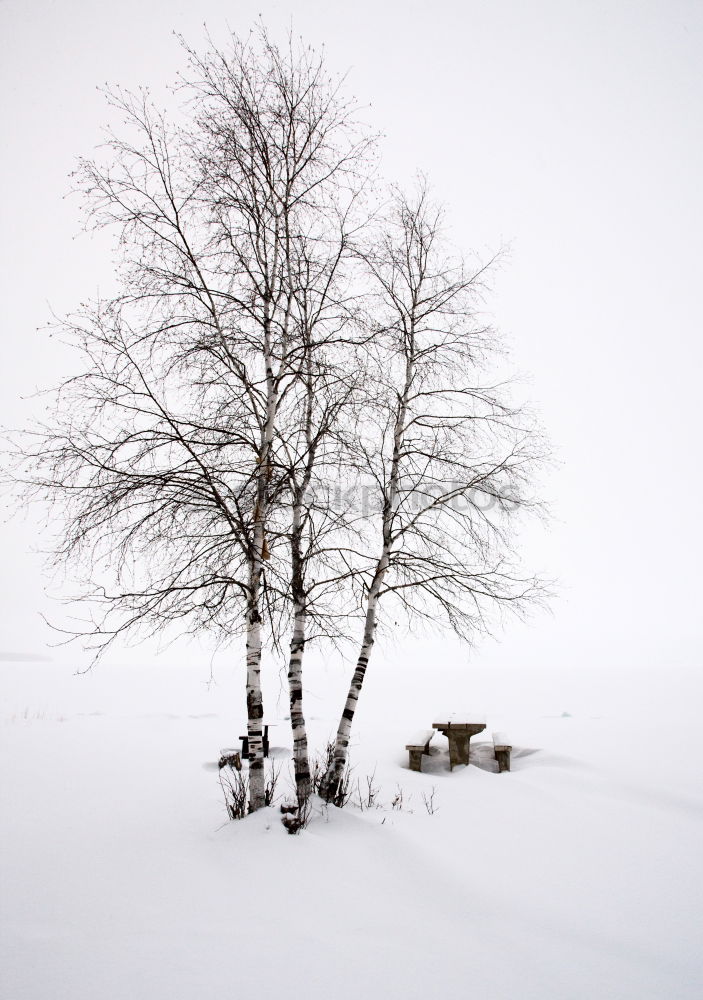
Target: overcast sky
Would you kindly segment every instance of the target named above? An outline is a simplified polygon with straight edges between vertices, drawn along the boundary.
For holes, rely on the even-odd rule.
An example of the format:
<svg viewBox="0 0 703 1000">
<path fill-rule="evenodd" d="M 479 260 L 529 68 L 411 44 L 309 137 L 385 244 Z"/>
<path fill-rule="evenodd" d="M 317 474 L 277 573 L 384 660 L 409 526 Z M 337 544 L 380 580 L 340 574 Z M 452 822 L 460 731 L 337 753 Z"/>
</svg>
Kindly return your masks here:
<svg viewBox="0 0 703 1000">
<path fill-rule="evenodd" d="M 21 396 L 52 382 L 65 359 L 37 327 L 110 283 L 111 262 L 105 244 L 81 237 L 77 202 L 63 199 L 75 156 L 92 152 L 107 114 L 97 86 L 107 82 L 161 89 L 184 62 L 173 29 L 198 45 L 205 21 L 215 41 L 224 40 L 228 27 L 244 34 L 260 12 L 275 35 L 289 24 L 314 46 L 326 45 L 329 69 L 349 72 L 349 90 L 371 107 L 366 118 L 385 133 L 383 174 L 403 181 L 420 168 L 429 174 L 437 196 L 448 203 L 453 238 L 467 250 L 512 245 L 510 262 L 498 279 L 491 308 L 513 346 L 515 365 L 531 374 L 530 388 L 561 463 L 544 485 L 556 517 L 548 532 L 536 531 L 526 541 L 531 564 L 560 580 L 552 615 L 510 629 L 502 642 L 482 645 L 472 656 L 493 664 L 701 664 L 701 429 L 703 238 L 703 6 L 699 0 L 472 0 L 426 4 L 410 0 L 278 3 L 160 0 L 0 0 L 0 64 L 3 152 L 0 164 L 2 356 L 0 423 L 14 425 L 23 419 Z M 43 653 L 46 634 L 37 612 L 46 608 L 41 562 L 27 551 L 36 539 L 29 523 L 1 524 L 3 557 L 0 584 L 0 652 Z"/>
</svg>

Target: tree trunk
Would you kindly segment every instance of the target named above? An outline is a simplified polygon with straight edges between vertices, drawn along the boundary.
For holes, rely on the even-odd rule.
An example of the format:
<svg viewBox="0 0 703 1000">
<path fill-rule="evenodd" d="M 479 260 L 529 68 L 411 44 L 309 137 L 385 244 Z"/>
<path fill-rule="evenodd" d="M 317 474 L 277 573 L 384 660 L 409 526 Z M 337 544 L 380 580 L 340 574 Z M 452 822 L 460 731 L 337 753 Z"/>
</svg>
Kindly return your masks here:
<svg viewBox="0 0 703 1000">
<path fill-rule="evenodd" d="M 246 647 L 247 676 L 246 681 L 247 707 L 247 728 L 249 752 L 249 811 L 253 812 L 265 805 L 265 778 L 263 748 L 263 703 L 260 679 L 261 667 L 261 619 L 258 607 L 258 581 L 254 581 L 255 592 L 254 599 L 250 599 L 250 606 L 248 612 Z"/>
<path fill-rule="evenodd" d="M 298 805 L 304 805 L 310 795 L 310 772 L 306 726 L 303 710 L 302 664 L 305 641 L 305 611 L 303 605 L 296 603 L 293 634 L 291 641 L 288 677 L 289 687 L 291 728 L 293 735 L 293 757 Z"/>
<path fill-rule="evenodd" d="M 264 341 L 264 353 L 267 389 L 266 404 L 266 419 L 262 432 L 256 477 L 256 503 L 254 511 L 253 538 L 253 548 L 250 559 L 250 574 L 247 634 L 247 728 L 249 743 L 249 811 L 253 812 L 265 805 L 265 771 L 263 747 L 263 701 L 260 682 L 262 641 L 260 598 L 264 556 L 266 548 L 266 528 L 269 463 L 278 400 L 271 364 L 270 325 L 269 302 L 265 306 Z"/>
<path fill-rule="evenodd" d="M 385 564 L 377 573 L 369 596 L 362 644 L 337 732 L 333 759 L 321 782 L 319 790 L 320 796 L 328 802 L 333 801 L 343 779 L 344 771 L 348 756 L 348 750 L 352 725 L 374 641 L 378 595 L 387 566 L 387 555 L 380 562 Z"/>
<path fill-rule="evenodd" d="M 388 492 L 384 503 L 382 528 L 383 548 L 369 592 L 362 644 L 337 733 L 333 759 L 320 785 L 319 794 L 328 802 L 333 801 L 342 781 L 347 758 L 351 728 L 374 642 L 378 601 L 384 579 L 390 564 L 393 541 L 392 529 L 400 472 L 401 452 L 404 436 L 409 394 L 413 382 L 415 362 L 414 355 L 414 324 L 411 324 L 410 340 L 407 346 L 404 387 L 394 425 L 393 440 L 393 450 L 390 468 Z"/>
<path fill-rule="evenodd" d="M 310 772 L 306 726 L 303 710 L 302 668 L 306 635 L 306 596 L 304 584 L 304 560 L 302 554 L 302 506 L 305 486 L 295 492 L 291 536 L 291 590 L 294 607 L 293 631 L 291 640 L 288 676 L 291 726 L 293 738 L 293 757 L 296 785 L 297 799 L 300 806 L 304 805 L 310 795 Z"/>
</svg>

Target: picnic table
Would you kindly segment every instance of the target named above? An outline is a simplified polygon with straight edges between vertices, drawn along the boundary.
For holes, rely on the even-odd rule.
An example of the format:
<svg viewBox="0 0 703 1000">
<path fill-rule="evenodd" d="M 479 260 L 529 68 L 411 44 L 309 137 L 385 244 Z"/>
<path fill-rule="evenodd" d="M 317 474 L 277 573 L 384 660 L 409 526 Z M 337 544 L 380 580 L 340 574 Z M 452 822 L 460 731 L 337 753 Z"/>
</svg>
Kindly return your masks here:
<svg viewBox="0 0 703 1000">
<path fill-rule="evenodd" d="M 439 717 L 439 720 L 432 723 L 434 729 L 438 730 L 447 737 L 449 745 L 450 770 L 458 764 L 469 765 L 470 738 L 486 729 L 485 717 L 473 713 L 469 714 L 449 713 Z"/>
</svg>

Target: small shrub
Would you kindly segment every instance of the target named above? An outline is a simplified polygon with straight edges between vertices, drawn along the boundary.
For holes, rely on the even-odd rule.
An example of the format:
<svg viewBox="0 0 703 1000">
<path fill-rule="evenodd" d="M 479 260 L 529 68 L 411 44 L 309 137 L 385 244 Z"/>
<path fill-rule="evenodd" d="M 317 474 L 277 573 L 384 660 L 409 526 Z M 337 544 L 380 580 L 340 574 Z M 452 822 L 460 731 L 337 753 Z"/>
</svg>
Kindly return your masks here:
<svg viewBox="0 0 703 1000">
<path fill-rule="evenodd" d="M 237 770 L 228 766 L 220 769 L 219 778 L 225 801 L 225 806 L 230 820 L 238 820 L 247 816 L 248 808 L 249 788 L 248 773 L 241 769 Z"/>
<path fill-rule="evenodd" d="M 296 835 L 307 826 L 310 818 L 311 808 L 309 799 L 299 803 L 296 801 L 289 801 L 281 805 L 282 818 L 282 822 L 288 833 L 292 835 Z"/>
<path fill-rule="evenodd" d="M 249 777 L 248 770 L 243 768 L 239 759 L 239 755 L 232 755 L 237 757 L 237 761 L 232 760 L 221 766 L 219 772 L 219 780 L 223 792 L 227 814 L 231 820 L 238 820 L 244 818 L 249 812 Z M 264 797 L 266 807 L 272 805 L 275 800 L 276 788 L 280 774 L 281 766 L 272 761 L 265 784 Z"/>
<path fill-rule="evenodd" d="M 437 807 L 434 802 L 436 789 L 435 789 L 434 785 L 429 796 L 423 792 L 422 795 L 423 802 L 429 815 L 433 815 L 437 811 Z"/>
<path fill-rule="evenodd" d="M 280 774 L 281 767 L 280 763 L 277 768 L 275 761 L 271 761 L 270 773 L 266 780 L 264 793 L 266 806 L 272 805 L 275 799 L 275 794 L 276 788 Z"/>
<path fill-rule="evenodd" d="M 314 793 L 318 793 L 323 778 L 334 757 L 334 743 L 328 743 L 323 754 L 316 754 L 311 763 L 310 772 L 311 788 Z"/>
<path fill-rule="evenodd" d="M 404 795 L 403 788 L 399 785 L 397 785 L 397 789 L 395 794 L 391 802 L 391 806 L 393 810 L 401 811 L 403 809 Z"/>
<path fill-rule="evenodd" d="M 375 771 L 372 774 L 366 777 L 365 782 L 366 787 L 363 790 L 359 781 L 357 781 L 357 795 L 359 807 L 362 811 L 365 809 L 378 808 L 378 799 L 380 792 L 379 786 L 374 785 Z"/>
<path fill-rule="evenodd" d="M 311 788 L 314 793 L 319 793 L 320 786 L 325 774 L 334 761 L 335 743 L 329 742 L 326 747 L 323 755 L 318 755 L 313 759 L 311 767 Z M 351 798 L 354 790 L 351 785 L 351 766 L 347 760 L 340 782 L 330 803 L 341 809 L 347 805 Z"/>
</svg>

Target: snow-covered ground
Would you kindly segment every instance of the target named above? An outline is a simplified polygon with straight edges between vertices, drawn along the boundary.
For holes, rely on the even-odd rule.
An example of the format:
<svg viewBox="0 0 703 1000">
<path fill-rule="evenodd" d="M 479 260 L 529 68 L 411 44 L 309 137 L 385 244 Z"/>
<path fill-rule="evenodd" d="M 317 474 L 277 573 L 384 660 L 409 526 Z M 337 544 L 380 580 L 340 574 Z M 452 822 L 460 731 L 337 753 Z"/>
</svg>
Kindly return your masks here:
<svg viewBox="0 0 703 1000">
<path fill-rule="evenodd" d="M 220 666 L 210 686 L 207 665 L 178 666 L 104 666 L 83 677 L 56 663 L 1 663 L 2 811 L 2 996 L 8 1000 L 202 1000 L 213 997 L 418 998 L 467 995 L 494 1000 L 685 999 L 703 996 L 701 948 L 702 805 L 698 758 L 700 681 L 694 674 L 677 671 L 624 671 L 608 664 L 589 670 L 488 669 L 466 664 L 452 647 L 424 645 L 394 656 L 378 651 L 360 704 L 353 751 L 354 775 L 364 789 L 372 771 L 383 808 L 319 811 L 304 834 L 290 838 L 272 808 L 238 823 L 227 823 L 215 763 L 220 748 L 236 744 L 243 720 L 240 670 Z M 436 737 L 422 775 L 407 770 L 406 739 L 449 706 L 486 713 L 488 730 L 471 742 L 481 763 L 481 744 L 493 729 L 508 732 L 516 749 L 511 774 L 496 774 L 477 765 L 448 772 L 445 739 Z M 348 678 L 337 666 L 308 665 L 307 711 L 314 742 L 321 746 L 331 734 Z M 286 768 L 289 743 L 284 682 L 272 677 L 267 688 L 274 758 Z M 434 791 L 435 812 L 429 814 L 422 799 Z M 390 806 L 400 786 L 403 810 Z"/>
</svg>

